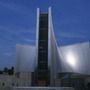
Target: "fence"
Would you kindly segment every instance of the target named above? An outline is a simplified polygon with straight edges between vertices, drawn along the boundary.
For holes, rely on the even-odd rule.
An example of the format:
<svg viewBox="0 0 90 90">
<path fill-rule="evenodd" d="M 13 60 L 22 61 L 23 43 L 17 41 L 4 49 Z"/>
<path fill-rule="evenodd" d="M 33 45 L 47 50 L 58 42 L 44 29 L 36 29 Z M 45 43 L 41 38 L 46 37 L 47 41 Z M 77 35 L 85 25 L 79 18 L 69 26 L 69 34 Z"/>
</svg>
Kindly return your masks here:
<svg viewBox="0 0 90 90">
<path fill-rule="evenodd" d="M 13 87 L 13 89 L 11 90 L 74 90 L 74 88 L 70 87 Z"/>
</svg>

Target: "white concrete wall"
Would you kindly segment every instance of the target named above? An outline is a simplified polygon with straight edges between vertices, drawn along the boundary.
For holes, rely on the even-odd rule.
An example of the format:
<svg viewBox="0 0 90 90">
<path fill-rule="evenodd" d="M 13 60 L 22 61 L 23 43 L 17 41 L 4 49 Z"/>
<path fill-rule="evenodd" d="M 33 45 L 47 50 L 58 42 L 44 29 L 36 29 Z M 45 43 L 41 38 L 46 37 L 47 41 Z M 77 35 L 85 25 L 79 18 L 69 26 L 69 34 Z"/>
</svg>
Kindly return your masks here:
<svg viewBox="0 0 90 90">
<path fill-rule="evenodd" d="M 16 82 L 17 86 L 31 86 L 31 73 L 29 72 L 21 72 L 19 78 L 16 78 Z"/>
<path fill-rule="evenodd" d="M 15 79 L 16 79 L 14 75 L 13 76 L 7 75 L 3 75 L 5 74 L 1 75 L 0 76 L 0 87 L 1 85 L 2 87 L 4 82 L 4 86 L 8 86 L 12 86 L 13 82 L 15 85 Z"/>
<path fill-rule="evenodd" d="M 12 75 L 10 75 L 4 74 L 0 75 L 0 87 L 3 86 L 3 87 L 10 86 L 31 86 L 31 72 L 21 72 L 19 76 L 19 78 L 15 75 L 10 76 Z M 4 86 L 3 84 L 4 82 Z M 12 85 L 13 84 L 15 85 Z"/>
</svg>

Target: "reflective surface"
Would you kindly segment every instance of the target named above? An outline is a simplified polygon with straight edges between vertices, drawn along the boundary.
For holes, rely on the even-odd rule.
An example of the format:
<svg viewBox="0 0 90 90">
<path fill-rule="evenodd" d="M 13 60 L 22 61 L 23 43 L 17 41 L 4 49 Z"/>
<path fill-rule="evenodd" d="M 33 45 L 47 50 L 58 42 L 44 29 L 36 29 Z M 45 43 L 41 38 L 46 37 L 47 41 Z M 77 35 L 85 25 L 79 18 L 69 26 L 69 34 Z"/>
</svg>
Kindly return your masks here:
<svg viewBox="0 0 90 90">
<path fill-rule="evenodd" d="M 34 71 L 36 63 L 35 58 L 36 57 L 35 54 L 35 47 L 34 46 L 24 45 L 17 45 L 16 50 L 16 72 L 20 72 L 18 71 L 22 72 L 26 72 L 30 71 L 30 72 Z"/>
<path fill-rule="evenodd" d="M 57 48 L 59 49 L 59 58 L 58 55 L 56 55 L 58 51 L 54 49 L 54 45 L 53 47 L 52 45 L 53 49 L 50 51 L 54 52 L 50 54 L 53 54 L 51 55 L 52 57 L 49 61 L 49 66 L 53 69 L 53 73 L 60 72 L 73 72 L 83 74 L 89 74 L 90 76 L 90 69 L 89 71 L 90 65 L 90 46 L 89 42 L 85 42 L 87 43 L 83 43 L 67 46 Z M 36 61 L 35 48 L 34 46 L 24 46 L 19 45 L 18 47 L 17 45 L 17 56 L 16 60 L 17 58 L 16 62 L 17 60 L 16 67 L 16 71 L 34 71 L 36 65 Z"/>
<path fill-rule="evenodd" d="M 89 72 L 90 64 L 89 66 L 90 62 L 90 51 L 89 42 L 85 42 L 87 43 L 83 43 L 67 46 L 61 47 L 59 48 L 59 52 L 60 58 L 59 63 L 61 63 L 61 67 L 59 67 L 63 69 L 60 70 L 58 67 L 58 71 L 61 72 L 74 72 L 84 74 L 90 74 L 90 70 Z"/>
</svg>

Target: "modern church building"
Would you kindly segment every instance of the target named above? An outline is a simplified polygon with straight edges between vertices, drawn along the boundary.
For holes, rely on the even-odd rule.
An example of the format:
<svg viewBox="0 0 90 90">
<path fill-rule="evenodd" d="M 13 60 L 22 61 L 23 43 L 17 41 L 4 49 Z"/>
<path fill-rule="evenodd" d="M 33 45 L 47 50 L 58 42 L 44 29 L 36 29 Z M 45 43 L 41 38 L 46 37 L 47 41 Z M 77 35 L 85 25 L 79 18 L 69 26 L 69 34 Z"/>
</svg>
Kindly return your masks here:
<svg viewBox="0 0 90 90">
<path fill-rule="evenodd" d="M 21 85 L 25 85 L 25 81 L 26 79 L 27 86 L 53 86 L 76 87 L 81 87 L 85 85 L 89 82 L 90 82 L 90 76 L 89 78 L 90 73 L 90 69 L 89 71 L 90 65 L 90 43 L 88 42 L 65 46 L 59 47 L 57 44 L 56 39 L 54 33 L 54 29 L 53 25 L 52 18 L 51 8 L 48 9 L 48 12 L 45 13 L 40 11 L 39 7 L 37 10 L 37 18 L 36 35 L 36 44 L 35 46 L 23 45 L 17 45 L 16 48 L 16 53 L 17 55 L 16 60 L 17 58 L 16 67 L 16 75 L 19 79 L 20 75 L 21 75 L 24 80 L 24 84 Z M 25 79 L 25 75 L 27 76 Z M 21 82 L 23 82 L 22 80 Z M 18 81 L 19 83 L 19 80 Z"/>
</svg>

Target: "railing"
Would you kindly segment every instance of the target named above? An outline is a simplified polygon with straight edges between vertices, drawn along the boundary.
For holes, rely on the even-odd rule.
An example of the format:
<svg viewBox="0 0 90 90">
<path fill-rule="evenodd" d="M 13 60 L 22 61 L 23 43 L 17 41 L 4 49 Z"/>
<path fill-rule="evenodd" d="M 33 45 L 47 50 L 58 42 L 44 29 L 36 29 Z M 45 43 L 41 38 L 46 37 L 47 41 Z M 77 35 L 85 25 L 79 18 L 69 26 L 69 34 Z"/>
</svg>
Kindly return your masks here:
<svg viewBox="0 0 90 90">
<path fill-rule="evenodd" d="M 11 90 L 74 90 L 74 88 L 70 87 L 13 87 L 13 89 Z"/>
</svg>

